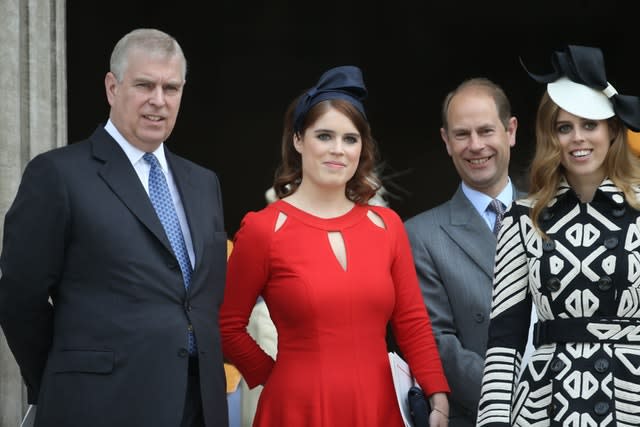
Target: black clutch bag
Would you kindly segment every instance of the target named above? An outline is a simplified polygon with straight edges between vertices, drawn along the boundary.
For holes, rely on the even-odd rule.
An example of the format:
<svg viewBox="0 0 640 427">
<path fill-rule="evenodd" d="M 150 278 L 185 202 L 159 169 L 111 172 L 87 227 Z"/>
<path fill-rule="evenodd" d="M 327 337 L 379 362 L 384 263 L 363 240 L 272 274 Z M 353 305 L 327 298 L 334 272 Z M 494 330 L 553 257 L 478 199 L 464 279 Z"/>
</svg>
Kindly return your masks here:
<svg viewBox="0 0 640 427">
<path fill-rule="evenodd" d="M 414 386 L 408 390 L 408 400 L 410 412 L 414 427 L 429 427 L 429 417 L 431 410 L 429 403 L 421 388 Z"/>
</svg>

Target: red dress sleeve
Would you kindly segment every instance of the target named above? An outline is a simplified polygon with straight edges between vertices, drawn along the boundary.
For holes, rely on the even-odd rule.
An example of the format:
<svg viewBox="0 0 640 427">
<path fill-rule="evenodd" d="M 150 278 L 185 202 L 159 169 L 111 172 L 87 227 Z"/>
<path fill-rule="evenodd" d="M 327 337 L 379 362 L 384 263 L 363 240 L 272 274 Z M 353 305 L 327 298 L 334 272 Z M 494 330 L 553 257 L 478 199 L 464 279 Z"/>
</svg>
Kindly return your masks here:
<svg viewBox="0 0 640 427">
<path fill-rule="evenodd" d="M 248 213 L 243 219 L 239 230 L 234 237 L 234 245 L 228 262 L 224 298 L 221 308 L 219 321 L 224 355 L 238 368 L 250 388 L 265 383 L 275 362 L 267 353 L 263 351 L 246 330 L 252 310 L 269 276 L 269 254 L 275 220 L 271 212 L 264 210 L 257 213 Z"/>
<path fill-rule="evenodd" d="M 385 223 L 394 239 L 391 272 L 395 290 L 396 300 L 391 319 L 391 325 L 397 343 L 411 369 L 413 375 L 427 395 L 439 392 L 450 392 L 433 334 L 430 319 L 422 298 L 408 238 L 401 220 L 394 211 L 387 210 L 388 214 L 383 216 Z"/>
</svg>

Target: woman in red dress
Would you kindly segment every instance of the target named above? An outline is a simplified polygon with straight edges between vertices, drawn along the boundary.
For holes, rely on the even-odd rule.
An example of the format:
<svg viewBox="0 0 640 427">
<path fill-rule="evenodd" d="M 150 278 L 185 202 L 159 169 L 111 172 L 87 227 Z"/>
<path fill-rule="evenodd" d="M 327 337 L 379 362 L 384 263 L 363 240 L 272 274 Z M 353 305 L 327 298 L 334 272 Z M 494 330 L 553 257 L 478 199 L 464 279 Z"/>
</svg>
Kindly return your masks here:
<svg viewBox="0 0 640 427">
<path fill-rule="evenodd" d="M 282 148 L 282 162 L 273 184 L 279 199 L 259 212 L 250 212 L 243 218 L 228 265 L 226 290 L 220 318 L 224 354 L 238 367 L 250 387 L 264 384 L 253 426 L 395 427 L 404 425 L 395 394 L 386 347 L 386 325 L 390 322 L 398 344 L 431 405 L 430 426 L 447 426 L 448 388 L 432 333 L 430 321 L 421 296 L 408 241 L 401 219 L 390 209 L 366 204 L 381 185 L 374 177 L 376 149 L 362 103 L 366 93 L 360 70 L 352 65 L 328 70 L 315 86 L 293 101 L 286 114 Z M 260 294 L 266 302 L 278 334 L 278 349 L 275 361 L 256 344 L 246 329 L 251 310 Z"/>
</svg>

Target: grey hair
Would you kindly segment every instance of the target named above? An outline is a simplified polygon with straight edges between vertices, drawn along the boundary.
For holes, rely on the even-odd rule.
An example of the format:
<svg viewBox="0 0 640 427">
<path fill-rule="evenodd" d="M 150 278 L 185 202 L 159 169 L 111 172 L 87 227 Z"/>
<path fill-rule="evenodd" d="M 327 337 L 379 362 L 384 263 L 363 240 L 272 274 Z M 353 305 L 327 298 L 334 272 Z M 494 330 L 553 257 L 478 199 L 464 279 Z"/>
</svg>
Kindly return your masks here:
<svg viewBox="0 0 640 427">
<path fill-rule="evenodd" d="M 147 55 L 169 58 L 176 56 L 181 57 L 183 66 L 182 74 L 183 80 L 186 78 L 187 64 L 182 50 L 175 38 L 159 30 L 153 29 L 141 28 L 129 32 L 118 41 L 113 50 L 110 60 L 110 70 L 119 82 L 121 82 L 127 67 L 130 52 L 135 49 L 139 49 Z"/>
</svg>

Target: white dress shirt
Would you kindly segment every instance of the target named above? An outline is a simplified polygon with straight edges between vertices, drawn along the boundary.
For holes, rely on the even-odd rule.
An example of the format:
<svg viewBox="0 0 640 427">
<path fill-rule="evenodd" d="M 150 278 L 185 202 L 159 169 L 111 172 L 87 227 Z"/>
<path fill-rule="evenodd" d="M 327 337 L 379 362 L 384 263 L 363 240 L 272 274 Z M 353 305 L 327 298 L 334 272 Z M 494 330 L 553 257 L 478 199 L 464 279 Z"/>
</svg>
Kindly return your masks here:
<svg viewBox="0 0 640 427">
<path fill-rule="evenodd" d="M 157 158 L 166 179 L 184 238 L 191 264 L 193 269 L 195 266 L 195 255 L 191 236 L 180 195 L 167 162 L 164 150 L 163 142 L 153 153 Z M 139 178 L 147 194 L 149 194 L 149 188 L 148 183 L 150 170 L 150 166 L 143 158 L 145 152 L 134 146 L 126 140 L 109 119 L 104 129 L 110 134 L 123 150 L 131 163 Z"/>
<path fill-rule="evenodd" d="M 493 210 L 488 208 L 492 200 L 492 198 L 486 194 L 471 188 L 462 181 L 462 191 L 480 215 L 485 221 L 490 229 L 493 230 L 494 222 L 495 224 L 496 215 Z M 497 199 L 502 202 L 505 207 L 505 211 L 511 204 L 514 196 L 514 189 L 511 182 L 509 178 L 507 184 L 498 196 Z"/>
</svg>

